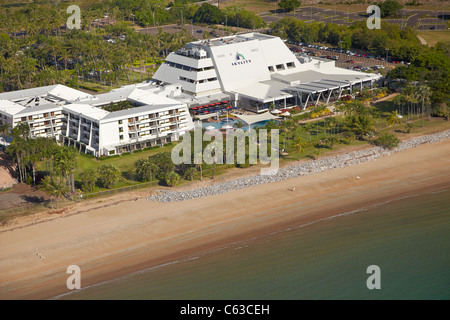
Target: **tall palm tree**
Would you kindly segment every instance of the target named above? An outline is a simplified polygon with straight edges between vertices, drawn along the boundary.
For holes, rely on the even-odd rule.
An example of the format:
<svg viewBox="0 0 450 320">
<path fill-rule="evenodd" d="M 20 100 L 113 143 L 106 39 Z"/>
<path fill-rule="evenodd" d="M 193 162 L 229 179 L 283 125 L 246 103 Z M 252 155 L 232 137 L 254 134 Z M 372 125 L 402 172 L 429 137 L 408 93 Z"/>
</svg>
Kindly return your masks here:
<svg viewBox="0 0 450 320">
<path fill-rule="evenodd" d="M 418 92 L 418 96 L 421 102 L 422 125 L 423 128 L 424 124 L 424 115 L 425 107 L 427 110 L 427 118 L 429 121 L 429 99 L 431 95 L 431 91 L 429 87 L 427 85 L 423 85 L 419 87 Z"/>
<path fill-rule="evenodd" d="M 67 183 L 67 184 L 72 186 L 72 192 L 75 192 L 74 174 L 77 167 L 77 163 L 76 159 L 77 155 L 74 149 L 67 147 L 63 147 L 59 149 L 54 158 L 55 166 L 56 169 Z"/>
<path fill-rule="evenodd" d="M 298 136 L 294 142 L 293 149 L 297 152 L 298 156 L 298 160 L 300 160 L 300 156 L 303 152 L 304 154 L 304 149 L 306 146 L 306 142 L 304 142 L 302 138 L 299 137 Z"/>
</svg>

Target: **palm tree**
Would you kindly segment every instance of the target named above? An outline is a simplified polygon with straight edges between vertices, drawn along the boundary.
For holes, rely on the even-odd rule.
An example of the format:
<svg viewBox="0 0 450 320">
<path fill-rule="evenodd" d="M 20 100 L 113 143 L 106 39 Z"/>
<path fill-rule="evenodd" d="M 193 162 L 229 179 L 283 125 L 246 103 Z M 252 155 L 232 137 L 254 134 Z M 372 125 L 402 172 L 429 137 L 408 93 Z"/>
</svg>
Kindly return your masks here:
<svg viewBox="0 0 450 320">
<path fill-rule="evenodd" d="M 187 167 L 184 173 L 184 174 L 185 179 L 191 179 L 189 180 L 193 181 L 195 172 L 196 171 L 195 167 L 191 166 Z"/>
<path fill-rule="evenodd" d="M 172 171 L 173 172 L 170 172 L 168 176 L 165 180 L 167 184 L 169 187 L 173 187 L 176 186 L 179 181 L 179 176 L 176 172 Z"/>
<path fill-rule="evenodd" d="M 52 175 L 45 177 L 42 181 L 40 188 L 41 189 L 48 193 L 50 196 L 55 197 L 58 199 L 65 197 L 69 192 L 69 188 L 66 184 L 63 178 L 63 177 L 53 174 Z M 52 197 L 50 201 L 53 201 Z"/>
<path fill-rule="evenodd" d="M 364 114 L 356 115 L 352 115 L 347 117 L 346 125 L 345 129 L 352 132 L 360 139 L 362 139 L 364 135 L 370 132 L 375 130 L 375 127 L 373 118 L 371 115 L 363 113 Z"/>
<path fill-rule="evenodd" d="M 400 124 L 400 116 L 397 111 L 392 111 L 389 115 L 387 119 L 388 125 L 391 126 L 391 124 L 394 130 L 394 128 L 396 123 Z"/>
<path fill-rule="evenodd" d="M 245 125 L 244 121 L 239 121 L 241 120 L 237 121 L 233 124 L 233 126 L 234 128 L 241 129 L 245 127 Z"/>
<path fill-rule="evenodd" d="M 427 118 L 429 121 L 429 107 L 428 109 L 429 103 L 429 99 L 431 95 L 431 91 L 429 87 L 427 85 L 423 85 L 421 86 L 420 86 L 418 91 L 418 95 L 422 103 L 421 114 L 422 112 L 422 128 L 424 125 L 424 110 L 426 106 L 427 112 Z"/>
<path fill-rule="evenodd" d="M 396 95 L 392 101 L 399 109 L 403 107 L 407 101 L 406 96 L 402 94 L 398 94 L 397 97 Z M 408 118 L 410 112 L 408 107 Z"/>
<path fill-rule="evenodd" d="M 98 174 L 100 182 L 104 187 L 109 188 L 107 189 L 112 188 L 119 178 L 120 176 L 120 171 L 114 166 L 110 164 L 106 164 L 108 165 L 102 165 L 102 166 L 98 168 Z"/>
<path fill-rule="evenodd" d="M 85 170 L 81 175 L 81 181 L 82 187 L 84 191 L 91 192 L 94 190 L 95 184 L 97 180 L 97 173 L 95 169 Z"/>
<path fill-rule="evenodd" d="M 77 167 L 77 155 L 75 149 L 67 147 L 61 147 L 55 155 L 54 160 L 54 164 L 56 171 L 57 169 L 61 176 L 69 186 L 70 183 L 72 186 L 72 192 L 75 192 L 75 185 L 74 174 Z"/>
<path fill-rule="evenodd" d="M 298 160 L 300 160 L 300 155 L 304 153 L 304 149 L 306 145 L 306 141 L 305 143 L 299 136 L 295 141 L 293 146 L 294 150 L 298 153 Z"/>
<path fill-rule="evenodd" d="M 201 159 L 201 161 L 200 163 L 196 163 L 197 171 L 199 168 L 200 172 L 200 179 L 202 182 L 203 174 L 203 153 L 204 152 L 200 151 L 199 152 L 195 154 L 194 159 L 197 158 Z"/>
</svg>

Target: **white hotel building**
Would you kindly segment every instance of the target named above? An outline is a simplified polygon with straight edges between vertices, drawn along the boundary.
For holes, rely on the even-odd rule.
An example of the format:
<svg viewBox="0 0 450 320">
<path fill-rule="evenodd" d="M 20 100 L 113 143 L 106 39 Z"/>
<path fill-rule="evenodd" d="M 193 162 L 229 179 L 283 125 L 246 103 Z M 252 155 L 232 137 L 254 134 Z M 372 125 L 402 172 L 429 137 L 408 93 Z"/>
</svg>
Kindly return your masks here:
<svg viewBox="0 0 450 320">
<path fill-rule="evenodd" d="M 188 108 L 192 108 L 206 104 L 216 105 L 222 102 L 258 112 L 265 112 L 272 104 L 282 108 L 300 104 L 304 109 L 308 104 L 327 103 L 356 88 L 373 85 L 382 76 L 335 67 L 335 61 L 297 56 L 291 52 L 280 38 L 257 33 L 249 33 L 202 41 L 191 42 L 175 52 L 170 53 L 149 82 L 126 86 L 103 94 L 92 95 L 61 85 L 55 85 L 0 94 L 0 123 L 7 122 L 13 127 L 23 122 L 29 124 L 31 137 L 45 136 L 52 137 L 65 144 L 76 147 L 82 152 L 90 153 L 96 156 L 111 155 L 162 144 L 175 140 L 194 127 Z M 129 109 L 113 112 L 105 111 L 103 106 L 127 100 L 133 107 Z"/>
<path fill-rule="evenodd" d="M 192 108 L 211 101 L 230 100 L 237 106 L 260 112 L 267 111 L 271 104 L 282 107 L 289 105 L 299 105 L 306 109 L 307 104 L 327 103 L 331 100 L 337 99 L 346 91 L 350 92 L 355 88 L 362 88 L 362 86 L 371 86 L 382 76 L 375 74 L 371 74 L 335 67 L 335 60 L 295 56 L 279 37 L 256 33 L 248 33 L 209 40 L 196 41 L 189 43 L 183 48 L 169 54 L 165 61 L 153 76 L 154 81 L 161 85 L 170 84 L 179 84 L 186 98 L 183 100 Z"/>
<path fill-rule="evenodd" d="M 152 146 L 161 145 L 176 140 L 183 134 L 193 128 L 193 122 L 185 104 L 167 97 L 162 89 L 146 84 L 123 87 L 107 93 L 95 96 L 60 85 L 50 86 L 0 94 L 0 123 L 9 123 L 13 128 L 23 122 L 29 124 L 31 137 L 51 137 L 67 145 L 74 146 L 82 152 L 90 153 L 96 156 L 112 155 Z M 100 107 L 125 100 L 129 101 L 134 107 L 125 110 L 109 112 Z M 177 90 L 176 86 L 168 86 L 167 89 L 173 92 Z"/>
</svg>

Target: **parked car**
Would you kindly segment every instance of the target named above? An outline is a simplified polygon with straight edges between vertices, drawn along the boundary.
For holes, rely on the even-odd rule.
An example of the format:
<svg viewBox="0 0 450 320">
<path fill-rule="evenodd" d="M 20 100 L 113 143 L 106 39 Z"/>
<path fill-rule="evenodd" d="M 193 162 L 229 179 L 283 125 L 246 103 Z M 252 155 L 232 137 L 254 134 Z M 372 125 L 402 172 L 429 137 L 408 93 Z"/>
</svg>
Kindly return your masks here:
<svg viewBox="0 0 450 320">
<path fill-rule="evenodd" d="M 348 60 L 345 62 L 350 63 L 354 63 L 354 60 Z"/>
</svg>

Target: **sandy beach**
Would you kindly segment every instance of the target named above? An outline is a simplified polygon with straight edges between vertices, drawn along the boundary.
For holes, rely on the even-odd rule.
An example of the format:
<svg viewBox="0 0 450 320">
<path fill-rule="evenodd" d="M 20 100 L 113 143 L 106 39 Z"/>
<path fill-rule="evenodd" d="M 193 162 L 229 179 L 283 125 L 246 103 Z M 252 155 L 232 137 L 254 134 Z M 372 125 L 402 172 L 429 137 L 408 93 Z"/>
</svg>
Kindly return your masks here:
<svg viewBox="0 0 450 320">
<path fill-rule="evenodd" d="M 240 190 L 218 195 L 180 202 L 162 203 L 145 200 L 149 193 L 143 191 L 118 195 L 109 198 L 88 200 L 57 214 L 26 217 L 19 222 L 0 228 L 0 299 L 46 299 L 68 292 L 66 281 L 68 277 L 66 270 L 69 265 L 78 265 L 81 269 L 81 287 L 87 286 L 151 267 L 178 260 L 237 241 L 280 230 L 288 226 L 297 225 L 413 194 L 450 187 L 450 139 L 442 142 L 424 145 L 369 162 Z"/>
</svg>

